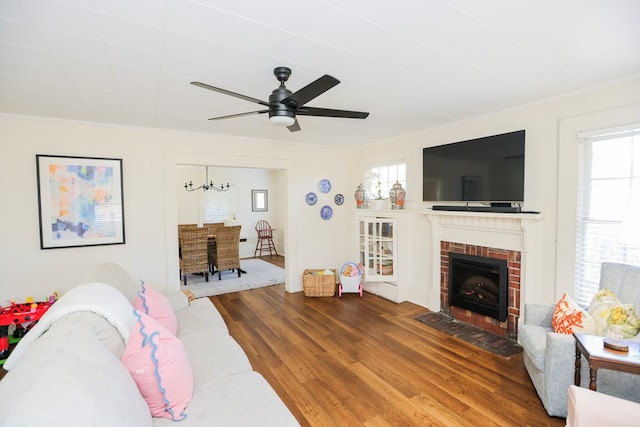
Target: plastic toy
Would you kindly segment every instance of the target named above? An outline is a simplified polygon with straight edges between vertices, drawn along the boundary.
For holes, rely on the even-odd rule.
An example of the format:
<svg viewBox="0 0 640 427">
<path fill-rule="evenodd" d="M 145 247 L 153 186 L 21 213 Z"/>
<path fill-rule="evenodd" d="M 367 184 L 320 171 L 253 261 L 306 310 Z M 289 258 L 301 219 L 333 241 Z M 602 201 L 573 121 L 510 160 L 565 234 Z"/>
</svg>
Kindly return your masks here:
<svg viewBox="0 0 640 427">
<path fill-rule="evenodd" d="M 340 268 L 340 281 L 338 291 L 339 297 L 341 297 L 343 293 L 358 293 L 362 298 L 363 294 L 363 290 L 362 281 L 364 268 L 362 264 L 356 264 L 352 262 L 347 262 Z"/>
<path fill-rule="evenodd" d="M 10 325 L 15 325 L 14 338 L 19 339 L 35 324 L 53 304 L 58 298 L 57 292 L 48 298 L 47 302 L 34 302 L 32 297 L 28 297 L 24 303 L 16 303 L 12 300 L 10 306 L 0 308 L 0 366 L 6 359 L 10 355 L 8 330 Z"/>
</svg>

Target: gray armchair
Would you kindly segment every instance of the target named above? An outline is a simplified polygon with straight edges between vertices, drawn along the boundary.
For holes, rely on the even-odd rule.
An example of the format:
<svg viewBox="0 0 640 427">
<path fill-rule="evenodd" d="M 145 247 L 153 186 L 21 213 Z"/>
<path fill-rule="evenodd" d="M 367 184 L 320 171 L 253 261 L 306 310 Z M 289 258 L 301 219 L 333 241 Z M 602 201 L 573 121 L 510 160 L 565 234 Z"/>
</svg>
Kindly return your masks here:
<svg viewBox="0 0 640 427">
<path fill-rule="evenodd" d="M 575 341 L 572 335 L 554 333 L 551 324 L 554 305 L 527 304 L 525 308 L 524 321 L 518 332 L 518 339 L 523 348 L 524 363 L 534 386 L 548 414 L 552 416 L 567 417 L 568 388 L 574 383 L 575 349 Z M 640 267 L 614 263 L 602 263 L 599 288 L 608 288 L 614 292 L 622 303 L 633 303 L 640 314 Z M 600 392 L 630 400 L 640 402 L 640 375 L 636 375 L 601 369 L 598 373 L 597 387 Z M 589 383 L 588 365 L 583 356 L 581 375 L 581 387 L 587 387 Z M 640 340 L 640 335 L 633 339 Z"/>
</svg>

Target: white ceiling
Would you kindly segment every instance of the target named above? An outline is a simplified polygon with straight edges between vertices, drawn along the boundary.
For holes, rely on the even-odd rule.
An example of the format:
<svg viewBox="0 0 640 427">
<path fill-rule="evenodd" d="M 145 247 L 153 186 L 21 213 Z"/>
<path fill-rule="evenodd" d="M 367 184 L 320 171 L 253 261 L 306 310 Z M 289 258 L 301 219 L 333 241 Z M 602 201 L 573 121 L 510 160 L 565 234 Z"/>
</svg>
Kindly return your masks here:
<svg viewBox="0 0 640 427">
<path fill-rule="evenodd" d="M 640 1 L 636 0 L 303 0 L 0 0 L 0 112 L 97 122 L 274 139 L 293 142 L 354 147 L 577 90 L 640 73 Z M 209 117 L 259 110 L 262 106 L 190 85 L 190 81 L 199 81 L 264 100 L 278 85 L 272 68 L 285 65 L 294 71 L 286 86 L 294 92 L 322 75 L 330 74 L 342 82 L 310 102 L 310 106 L 371 112 L 366 120 L 308 117 L 298 118 L 303 131 L 294 133 L 269 124 L 267 114 L 208 122 Z"/>
</svg>

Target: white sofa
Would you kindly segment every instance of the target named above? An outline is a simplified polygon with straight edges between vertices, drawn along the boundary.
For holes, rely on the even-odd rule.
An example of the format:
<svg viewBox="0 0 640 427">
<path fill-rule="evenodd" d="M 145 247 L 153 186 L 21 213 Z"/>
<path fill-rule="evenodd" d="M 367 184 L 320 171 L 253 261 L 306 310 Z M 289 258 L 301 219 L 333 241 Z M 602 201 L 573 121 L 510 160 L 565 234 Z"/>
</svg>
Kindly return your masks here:
<svg viewBox="0 0 640 427">
<path fill-rule="evenodd" d="M 638 426 L 640 417 L 640 403 L 633 402 L 628 400 L 615 397 L 605 394 L 596 392 L 589 389 L 570 385 L 568 393 L 568 412 L 566 422 L 566 427 L 600 427 L 604 426 L 627 427 L 634 427 Z"/>
<path fill-rule="evenodd" d="M 28 332 L 4 365 L 9 371 L 0 383 L 0 426 L 109 426 L 120 427 L 167 426 L 176 423 L 170 419 L 152 417 L 146 403 L 121 359 L 125 344 L 117 325 L 99 310 L 90 308 L 66 314 L 52 322 L 46 331 L 31 341 L 25 339 L 36 330 Z M 183 342 L 193 374 L 194 396 L 185 411 L 187 418 L 179 422 L 180 427 L 197 426 L 298 426 L 298 422 L 264 378 L 253 370 L 245 353 L 231 336 L 220 314 L 208 298 L 195 299 L 190 304 L 182 292 L 164 290 L 175 312 L 178 323 L 177 337 Z M 93 269 L 82 283 L 107 283 L 125 295 L 123 307 L 104 307 L 134 311 L 131 305 L 141 287 L 139 282 L 132 280 L 122 268 L 114 264 L 106 263 Z M 71 291 L 61 297 L 54 307 L 62 302 Z"/>
</svg>

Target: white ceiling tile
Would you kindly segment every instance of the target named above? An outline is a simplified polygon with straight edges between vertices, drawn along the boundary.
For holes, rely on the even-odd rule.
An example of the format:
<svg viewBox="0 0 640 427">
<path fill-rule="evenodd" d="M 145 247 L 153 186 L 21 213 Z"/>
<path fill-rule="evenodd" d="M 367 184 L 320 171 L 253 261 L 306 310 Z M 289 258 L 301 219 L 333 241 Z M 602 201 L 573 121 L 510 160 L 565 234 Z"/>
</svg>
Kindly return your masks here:
<svg viewBox="0 0 640 427">
<path fill-rule="evenodd" d="M 395 0 L 392 7 L 384 2 L 373 2 L 369 0 L 323 0 L 324 3 L 329 4 L 336 8 L 344 10 L 368 20 L 372 21 L 405 35 L 409 36 L 413 36 L 413 31 L 429 26 L 433 22 L 437 22 L 441 17 L 453 8 L 448 1 L 440 0 Z"/>
<path fill-rule="evenodd" d="M 38 95 L 33 88 L 31 81 L 22 78 L 11 74 L 2 74 L 0 80 L 0 94 L 3 96 L 20 97 L 21 93 L 26 98 L 30 98 Z M 5 73 L 13 72 L 13 68 L 12 64 L 2 63 L 1 68 Z"/>
<path fill-rule="evenodd" d="M 52 83 L 40 80 L 30 80 L 29 84 L 33 92 L 42 99 L 54 102 L 57 100 L 66 100 L 66 99 L 78 96 L 75 88 L 70 84 Z"/>
<path fill-rule="evenodd" d="M 190 61 L 184 58 L 176 57 L 165 55 L 162 62 L 161 69 L 162 74 L 166 74 L 175 78 L 179 78 L 188 83 L 192 81 L 200 81 L 202 76 L 206 76 L 212 67 L 210 65 L 200 62 Z"/>
<path fill-rule="evenodd" d="M 0 60 L 22 64 L 39 68 L 52 68 L 57 66 L 54 55 L 49 52 L 49 51 L 41 49 L 34 49 L 16 45 L 4 43 L 0 43 Z"/>
<path fill-rule="evenodd" d="M 221 41 L 233 20 L 233 16 L 227 13 L 205 6 L 201 4 L 184 0 L 168 0 L 167 5 L 166 28 L 168 30 L 206 39 L 212 41 Z"/>
<path fill-rule="evenodd" d="M 121 101 L 122 110 L 128 115 L 132 113 L 136 114 L 144 111 L 155 110 L 157 105 L 157 98 L 152 95 L 142 92 L 132 92 L 131 95 L 124 97 Z"/>
<path fill-rule="evenodd" d="M 100 12 L 133 21 L 158 27 L 163 27 L 165 21 L 167 0 L 145 0 L 125 1 L 103 0 L 80 0 L 81 3 L 86 3 L 86 6 Z M 77 0 L 65 0 L 74 2 Z"/>
<path fill-rule="evenodd" d="M 105 47 L 107 51 L 110 63 L 116 66 L 126 68 L 132 68 L 151 73 L 159 72 L 161 67 L 162 59 L 162 55 L 157 52 L 153 52 L 120 45 L 106 44 Z"/>
<path fill-rule="evenodd" d="M 49 67 L 40 67 L 29 64 L 19 63 L 12 63 L 12 75 L 21 79 L 34 80 L 55 83 L 68 84 L 69 80 L 63 70 L 55 64 Z"/>
<path fill-rule="evenodd" d="M 94 39 L 83 37 L 73 35 L 56 31 L 44 30 L 40 30 L 42 37 L 46 42 L 46 46 L 52 53 L 56 54 L 87 58 L 92 60 L 108 62 L 109 58 L 105 43 L 98 39 Z"/>
<path fill-rule="evenodd" d="M 241 49 L 234 48 L 227 46 L 223 46 L 217 54 L 215 62 L 215 73 L 206 77 L 219 79 L 220 84 L 224 84 L 226 81 L 233 80 L 237 90 L 251 91 L 266 95 L 279 85 L 273 73 L 273 69 L 278 66 L 286 66 L 290 65 L 277 59 L 264 56 L 259 56 Z M 261 99 L 266 96 L 260 96 Z M 214 81 L 213 85 L 217 86 Z"/>
<path fill-rule="evenodd" d="M 120 103 L 120 96 L 119 92 L 110 89 L 106 87 L 94 86 L 89 86 L 77 87 L 78 96 L 85 102 L 92 102 L 94 103 L 98 101 L 104 102 L 109 108 L 119 107 Z"/>
<path fill-rule="evenodd" d="M 41 95 L 44 101 L 50 105 L 57 110 L 64 109 L 76 111 L 82 111 L 86 109 L 86 105 L 80 97 L 76 93 L 72 93 L 67 96 L 56 95 L 55 97 L 51 96 L 46 93 L 42 93 Z"/>
<path fill-rule="evenodd" d="M 34 25 L 39 28 L 53 30 L 86 37 L 95 38 L 100 38 L 100 29 L 98 23 L 98 14 L 90 10 L 77 7 L 61 1 L 53 0 L 26 0 L 21 2 L 26 14 Z"/>
<path fill-rule="evenodd" d="M 112 72 L 119 92 L 122 93 L 127 94 L 130 89 L 135 88 L 143 88 L 146 90 L 150 89 L 157 90 L 159 83 L 159 74 L 140 69 L 125 67 L 114 65 L 112 68 Z"/>
<path fill-rule="evenodd" d="M 214 42 L 198 37 L 191 36 L 181 33 L 170 31 L 165 33 L 163 47 L 163 54 L 187 59 L 187 60 L 209 64 L 213 63 L 217 53 L 220 49 L 222 45 L 218 42 Z"/>
<path fill-rule="evenodd" d="M 37 29 L 30 24 L 26 23 L 20 23 L 4 19 L 0 19 L 0 42 L 7 44 L 11 44 L 40 49 L 45 49 L 48 47 L 44 42 L 42 37 Z"/>
<path fill-rule="evenodd" d="M 0 95 L 0 112 L 13 114 L 30 115 L 35 116 L 52 117 L 57 118 L 61 117 L 57 112 L 46 103 L 33 97 L 27 99 L 23 96 L 7 97 L 9 96 Z"/>
<path fill-rule="evenodd" d="M 107 82 L 111 82 L 107 85 L 115 90 L 113 83 L 113 75 L 108 64 L 100 61 L 94 61 L 90 59 L 68 56 L 60 56 L 59 61 L 60 65 L 72 84 L 79 86 L 99 85 L 104 86 Z"/>
<path fill-rule="evenodd" d="M 262 55 L 270 55 L 274 47 L 278 45 L 283 38 L 287 35 L 287 32 L 268 26 L 259 24 L 242 18 L 234 17 L 227 30 L 221 42 L 226 45 L 246 50 L 255 54 Z"/>
<path fill-rule="evenodd" d="M 6 19 L 23 23 L 27 24 L 31 23 L 29 19 L 21 5 L 20 2 L 14 1 L 2 1 L 0 4 L 0 19 L 2 20 Z M 1 20 L 0 22 L 0 28 L 2 25 Z"/>
<path fill-rule="evenodd" d="M 319 4 L 299 19 L 292 32 L 298 35 L 308 39 L 352 52 L 357 52 L 364 49 L 389 35 L 389 31 L 375 24 L 330 6 Z"/>
<path fill-rule="evenodd" d="M 100 14 L 98 19 L 102 38 L 108 43 L 112 43 L 131 47 L 152 52 L 161 52 L 162 48 L 164 32 L 162 28 L 152 26 L 104 14 Z"/>
<path fill-rule="evenodd" d="M 297 21 L 318 3 L 316 0 L 307 0 L 303 1 L 295 0 L 248 1 L 208 0 L 198 0 L 198 2 L 235 16 L 241 17 L 288 32 L 296 25 Z"/>
<path fill-rule="evenodd" d="M 520 1 L 494 0 L 399 0 L 395 2 L 373 2 L 366 0 L 274 0 L 267 2 L 256 0 L 138 0 L 129 2 L 105 0 L 0 0 L 0 111 L 71 119 L 206 132 L 305 143 L 357 146 L 607 82 L 640 73 L 639 27 L 640 1 L 616 0 L 616 6 L 597 0 Z M 260 109 L 261 105 L 189 85 L 196 80 L 264 100 L 278 84 L 272 72 L 275 66 L 287 66 L 294 70 L 286 86 L 294 92 L 326 73 L 338 78 L 342 83 L 308 103 L 313 106 L 368 111 L 372 114 L 365 120 L 301 117 L 303 131 L 294 133 L 270 126 L 265 115 L 210 122 L 206 118 Z"/>
</svg>

